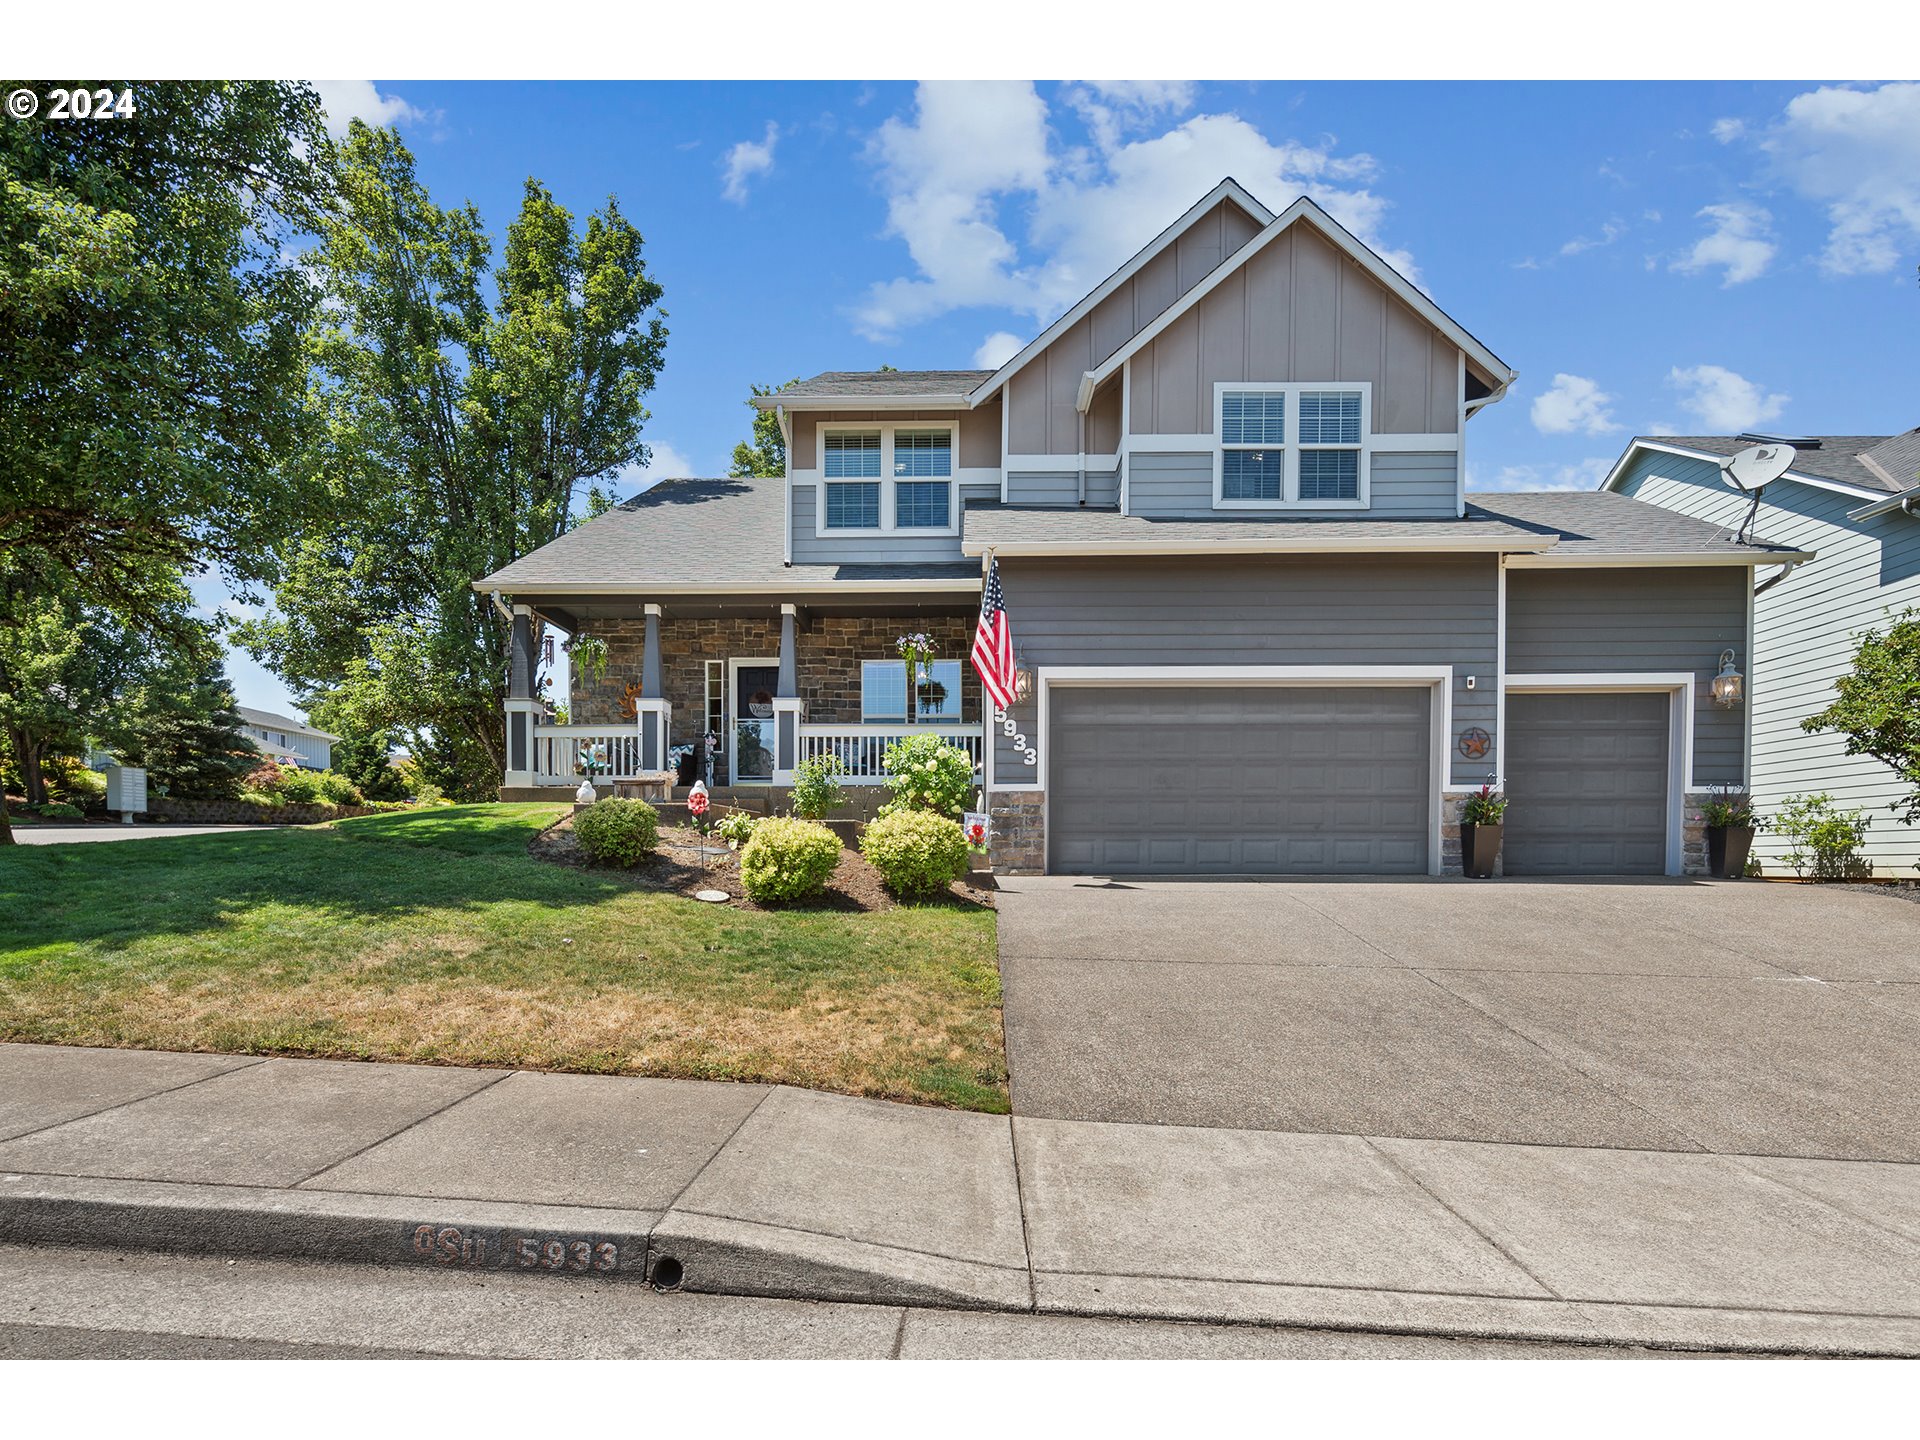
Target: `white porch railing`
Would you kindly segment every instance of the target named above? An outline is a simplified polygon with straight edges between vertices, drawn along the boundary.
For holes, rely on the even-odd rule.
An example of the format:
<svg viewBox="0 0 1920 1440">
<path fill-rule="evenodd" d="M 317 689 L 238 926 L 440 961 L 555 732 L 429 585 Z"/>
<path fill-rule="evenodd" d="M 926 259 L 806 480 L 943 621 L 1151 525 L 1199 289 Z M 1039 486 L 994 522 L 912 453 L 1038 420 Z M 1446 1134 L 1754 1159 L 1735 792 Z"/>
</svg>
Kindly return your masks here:
<svg viewBox="0 0 1920 1440">
<path fill-rule="evenodd" d="M 636 778 L 646 767 L 642 764 L 641 739 L 638 725 L 631 723 L 616 726 L 574 725 L 539 725 L 533 731 L 533 780 L 536 785 L 576 786 L 581 778 L 589 773 L 599 782 Z"/>
<path fill-rule="evenodd" d="M 846 724 L 802 723 L 799 728 L 799 759 L 804 761 L 826 753 L 839 756 L 845 769 L 840 779 L 849 784 L 879 784 L 885 779 L 884 754 L 889 745 L 913 735 L 931 733 L 968 753 L 978 774 L 983 762 L 983 726 L 977 722 L 942 724 Z"/>
</svg>

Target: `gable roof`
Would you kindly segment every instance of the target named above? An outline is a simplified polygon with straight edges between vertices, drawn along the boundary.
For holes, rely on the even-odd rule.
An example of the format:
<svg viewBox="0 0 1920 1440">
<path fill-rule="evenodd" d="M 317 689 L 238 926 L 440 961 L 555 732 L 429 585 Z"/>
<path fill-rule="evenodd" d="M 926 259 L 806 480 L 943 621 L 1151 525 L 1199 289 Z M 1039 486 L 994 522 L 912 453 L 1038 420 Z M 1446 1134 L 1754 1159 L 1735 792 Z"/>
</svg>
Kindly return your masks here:
<svg viewBox="0 0 1920 1440">
<path fill-rule="evenodd" d="M 994 372 L 983 370 L 880 371 L 826 372 L 794 383 L 769 394 L 752 397 L 755 407 L 767 410 L 797 401 L 808 402 L 807 408 L 823 408 L 828 403 L 845 403 L 851 406 L 900 406 L 957 408 L 966 405 L 969 394 Z"/>
<path fill-rule="evenodd" d="M 1475 336 L 1447 314 L 1373 250 L 1349 232 L 1311 198 L 1302 196 L 1093 370 L 1081 391 L 1085 395 L 1119 370 L 1131 356 L 1151 342 L 1281 234 L 1304 220 L 1323 234 L 1397 298 L 1455 344 L 1495 382 L 1495 399 L 1515 380 L 1517 374 Z"/>
<path fill-rule="evenodd" d="M 297 719 L 279 713 L 247 706 L 235 705 L 234 709 L 246 724 L 260 728 L 323 739 L 333 742 L 341 738 Z"/>
<path fill-rule="evenodd" d="M 1524 530 L 1554 534 L 1558 538 L 1546 561 L 1570 564 L 1591 563 L 1602 558 L 1685 558 L 1688 563 L 1771 563 L 1808 554 L 1762 540 L 1741 544 L 1728 528 L 1611 491 L 1548 491 L 1511 493 L 1475 492 L 1468 495 L 1467 512 L 1492 517 Z"/>
<path fill-rule="evenodd" d="M 1819 449 L 1798 449 L 1793 465 L 1782 478 L 1829 487 L 1838 487 L 1869 497 L 1899 492 L 1917 483 L 1911 478 L 1904 484 L 1896 483 L 1863 461 L 1866 456 L 1884 453 L 1887 459 L 1895 459 L 1909 440 L 1920 455 L 1920 430 L 1901 436 L 1866 436 L 1826 435 L 1807 438 L 1820 440 Z M 1662 436 L 1634 436 L 1600 488 L 1612 491 L 1635 455 L 1642 452 L 1669 453 L 1711 460 L 1723 459 L 1749 447 L 1753 441 L 1736 436 Z"/>
<path fill-rule="evenodd" d="M 980 405 L 1003 388 L 1012 375 L 1026 365 L 1176 241 L 1223 200 L 1233 202 L 1264 228 L 1274 222 L 1273 212 L 1249 193 L 1237 180 L 1226 176 L 1211 190 L 1000 367 L 973 392 L 973 405 Z M 1224 257 L 1219 268 L 1224 270 L 1230 257 Z"/>
</svg>

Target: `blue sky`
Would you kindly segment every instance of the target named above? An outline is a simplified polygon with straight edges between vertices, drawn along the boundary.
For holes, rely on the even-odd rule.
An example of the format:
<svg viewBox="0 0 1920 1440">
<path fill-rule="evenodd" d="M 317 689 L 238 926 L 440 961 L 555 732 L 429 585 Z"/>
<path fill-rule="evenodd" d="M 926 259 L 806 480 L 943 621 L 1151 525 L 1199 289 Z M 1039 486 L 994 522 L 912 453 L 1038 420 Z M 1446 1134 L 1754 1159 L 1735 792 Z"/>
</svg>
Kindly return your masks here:
<svg viewBox="0 0 1920 1440">
<path fill-rule="evenodd" d="M 1919 424 L 1920 86 L 1765 83 L 936 83 L 503 83 L 391 81 L 324 82 L 331 116 L 398 124 L 439 202 L 474 201 L 498 237 L 532 174 L 581 216 L 614 194 L 642 232 L 670 319 L 665 371 L 650 403 L 655 475 L 718 474 L 749 424 L 748 386 L 834 369 L 997 364 L 1226 173 L 1275 208 L 1310 192 L 1521 372 L 1519 385 L 1469 429 L 1469 483 L 1474 489 L 1591 487 L 1634 432 L 1723 433 L 1754 426 L 1794 432 L 1885 433 Z M 230 664 L 241 703 L 288 708 L 280 684 L 238 653 Z"/>
</svg>

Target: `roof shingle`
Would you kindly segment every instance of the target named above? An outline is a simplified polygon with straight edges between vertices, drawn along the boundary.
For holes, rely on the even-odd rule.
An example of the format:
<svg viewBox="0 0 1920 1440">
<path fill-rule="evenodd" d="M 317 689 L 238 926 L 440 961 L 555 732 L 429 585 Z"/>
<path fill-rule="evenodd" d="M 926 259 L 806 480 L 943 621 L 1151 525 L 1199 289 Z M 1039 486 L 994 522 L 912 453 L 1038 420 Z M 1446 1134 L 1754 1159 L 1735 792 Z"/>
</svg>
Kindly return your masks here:
<svg viewBox="0 0 1920 1440">
<path fill-rule="evenodd" d="M 1790 474 L 1826 479 L 1872 491 L 1891 492 L 1906 487 L 1891 484 L 1861 462 L 1859 455 L 1898 437 L 1878 436 L 1834 435 L 1809 437 L 1820 441 L 1819 449 L 1798 449 Z M 1733 436 L 1690 436 L 1652 435 L 1634 437 L 1636 442 L 1668 446 L 1715 456 L 1730 456 L 1746 448 L 1753 442 Z"/>
<path fill-rule="evenodd" d="M 770 395 L 755 398 L 765 408 L 788 400 L 906 398 L 947 398 L 967 395 L 995 372 L 983 370 L 884 371 L 826 372 L 788 385 Z"/>
</svg>

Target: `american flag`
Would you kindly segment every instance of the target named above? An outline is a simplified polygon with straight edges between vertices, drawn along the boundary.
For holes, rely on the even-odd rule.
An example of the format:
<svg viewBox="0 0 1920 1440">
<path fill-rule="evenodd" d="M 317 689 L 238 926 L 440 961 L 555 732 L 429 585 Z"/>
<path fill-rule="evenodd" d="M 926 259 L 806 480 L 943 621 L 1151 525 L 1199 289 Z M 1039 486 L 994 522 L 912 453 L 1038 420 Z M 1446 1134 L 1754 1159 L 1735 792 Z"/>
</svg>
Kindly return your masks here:
<svg viewBox="0 0 1920 1440">
<path fill-rule="evenodd" d="M 996 706 L 1003 710 L 1015 704 L 1013 643 L 996 559 L 990 558 L 984 585 L 981 612 L 971 653 L 971 660 L 986 693 Z"/>
</svg>

